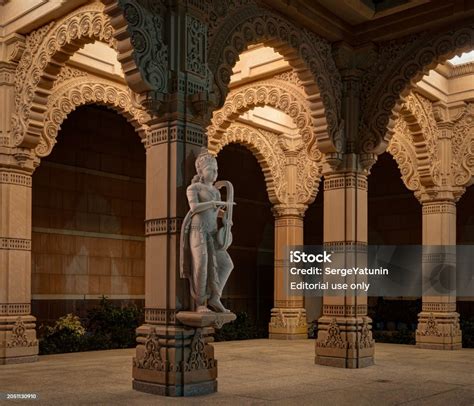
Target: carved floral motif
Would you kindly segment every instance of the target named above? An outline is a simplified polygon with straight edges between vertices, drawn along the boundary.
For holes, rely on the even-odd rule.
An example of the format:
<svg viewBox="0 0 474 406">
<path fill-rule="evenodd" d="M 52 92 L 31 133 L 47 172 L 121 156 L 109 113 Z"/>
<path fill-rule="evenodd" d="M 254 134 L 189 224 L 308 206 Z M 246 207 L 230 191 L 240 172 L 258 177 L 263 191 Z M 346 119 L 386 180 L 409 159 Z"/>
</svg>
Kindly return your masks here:
<svg viewBox="0 0 474 406">
<path fill-rule="evenodd" d="M 10 341 L 7 342 L 7 348 L 20 347 L 29 347 L 37 345 L 37 340 L 32 341 L 28 340 L 26 332 L 26 326 L 19 316 L 12 329 Z"/>
</svg>

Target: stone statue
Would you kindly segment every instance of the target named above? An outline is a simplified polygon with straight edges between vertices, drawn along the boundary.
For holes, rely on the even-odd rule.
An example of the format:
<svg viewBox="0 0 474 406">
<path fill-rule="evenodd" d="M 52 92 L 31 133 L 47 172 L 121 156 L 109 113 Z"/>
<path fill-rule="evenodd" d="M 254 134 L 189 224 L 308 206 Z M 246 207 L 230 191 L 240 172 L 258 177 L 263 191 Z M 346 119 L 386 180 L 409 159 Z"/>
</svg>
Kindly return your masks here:
<svg viewBox="0 0 474 406">
<path fill-rule="evenodd" d="M 191 295 L 195 303 L 196 311 L 201 313 L 214 311 L 219 312 L 230 312 L 221 302 L 222 291 L 233 268 L 233 264 L 227 250 L 232 240 L 231 230 L 232 222 L 233 194 L 233 188 L 231 183 L 227 181 L 216 182 L 218 169 L 215 157 L 208 153 L 207 149 L 203 148 L 195 163 L 197 174 L 193 179 L 191 184 L 187 189 L 187 197 L 190 209 L 183 222 L 181 233 L 180 268 L 181 277 L 189 279 Z M 227 201 L 221 201 L 221 195 L 219 190 L 222 186 L 227 188 Z M 222 217 L 222 226 L 218 228 L 218 217 Z"/>
</svg>

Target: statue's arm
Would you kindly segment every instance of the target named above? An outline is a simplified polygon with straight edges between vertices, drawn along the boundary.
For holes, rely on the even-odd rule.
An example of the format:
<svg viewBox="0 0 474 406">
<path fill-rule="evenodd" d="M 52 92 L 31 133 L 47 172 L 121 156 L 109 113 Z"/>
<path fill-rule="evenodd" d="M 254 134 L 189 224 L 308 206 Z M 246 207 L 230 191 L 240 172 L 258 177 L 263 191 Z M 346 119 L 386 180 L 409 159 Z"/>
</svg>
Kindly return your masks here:
<svg viewBox="0 0 474 406">
<path fill-rule="evenodd" d="M 199 202 L 198 193 L 197 188 L 193 185 L 191 185 L 187 190 L 187 196 L 190 208 L 193 213 L 197 213 L 213 208 L 211 209 L 215 209 L 217 208 L 216 203 L 215 201 Z"/>
</svg>

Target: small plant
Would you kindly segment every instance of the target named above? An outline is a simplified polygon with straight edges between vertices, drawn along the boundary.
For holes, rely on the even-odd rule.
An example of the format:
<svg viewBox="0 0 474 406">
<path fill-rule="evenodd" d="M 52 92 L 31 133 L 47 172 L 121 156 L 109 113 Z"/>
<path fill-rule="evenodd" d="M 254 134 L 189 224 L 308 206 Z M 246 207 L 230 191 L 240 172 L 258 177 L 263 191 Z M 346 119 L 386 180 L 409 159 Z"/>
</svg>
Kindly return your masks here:
<svg viewBox="0 0 474 406">
<path fill-rule="evenodd" d="M 83 324 L 78 316 L 69 314 L 58 319 L 53 326 L 43 326 L 40 341 L 40 354 L 48 354 L 120 348 L 127 348 L 136 346 L 136 338 L 135 331 L 137 327 L 143 323 L 143 310 L 134 305 L 122 307 L 114 305 L 103 296 L 99 306 L 89 310 Z"/>
<path fill-rule="evenodd" d="M 48 354 L 68 352 L 75 352 L 83 350 L 84 344 L 84 339 L 86 331 L 81 322 L 78 316 L 71 314 L 67 314 L 56 321 L 54 325 L 45 327 L 43 337 L 40 341 L 40 353 L 44 354 Z"/>
<path fill-rule="evenodd" d="M 220 330 L 216 330 L 215 341 L 223 341 L 242 340 L 258 338 L 257 328 L 251 320 L 249 316 L 246 312 L 240 312 L 236 314 L 236 320 L 230 323 L 224 325 Z"/>
<path fill-rule="evenodd" d="M 143 322 L 143 310 L 134 305 L 123 307 L 119 307 L 111 304 L 106 297 L 102 297 L 99 306 L 88 311 L 87 320 L 87 339 L 88 343 L 87 347 L 92 350 L 97 349 L 128 348 L 132 347 L 136 345 L 136 336 L 135 331 Z"/>
<path fill-rule="evenodd" d="M 460 327 L 461 325 L 462 335 L 462 344 L 463 348 L 474 348 L 474 318 L 464 319 L 464 321 L 461 317 Z"/>
</svg>

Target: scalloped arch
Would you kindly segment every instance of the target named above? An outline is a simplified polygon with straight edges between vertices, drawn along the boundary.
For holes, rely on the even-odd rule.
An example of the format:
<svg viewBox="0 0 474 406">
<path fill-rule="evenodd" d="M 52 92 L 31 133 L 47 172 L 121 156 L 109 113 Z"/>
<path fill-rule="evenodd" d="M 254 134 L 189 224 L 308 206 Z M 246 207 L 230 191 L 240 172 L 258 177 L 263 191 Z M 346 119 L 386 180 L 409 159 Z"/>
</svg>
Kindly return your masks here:
<svg viewBox="0 0 474 406">
<path fill-rule="evenodd" d="M 416 158 L 416 169 L 420 184 L 425 187 L 433 186 L 438 183 L 437 177 L 438 145 L 439 132 L 433 112 L 431 102 L 419 94 L 412 92 L 404 98 L 405 100 L 398 114 L 400 120 L 405 120 L 407 130 L 410 137 L 408 140 L 413 148 L 413 152 Z"/>
<path fill-rule="evenodd" d="M 226 146 L 232 143 L 237 143 L 246 147 L 254 154 L 263 172 L 266 184 L 269 199 L 272 204 L 277 204 L 284 201 L 284 196 L 287 188 L 284 171 L 281 164 L 286 160 L 282 150 L 273 146 L 268 139 L 268 135 L 259 130 L 247 125 L 238 123 L 232 123 L 227 129 L 223 137 L 219 138 L 216 142 L 211 142 L 211 137 L 209 140 L 209 151 L 216 155 Z M 271 134 L 276 137 L 278 134 Z"/>
<path fill-rule="evenodd" d="M 77 9 L 58 21 L 48 24 L 33 32 L 27 37 L 25 50 L 18 64 L 15 85 L 15 113 L 13 117 L 13 145 L 31 148 L 35 148 L 38 144 L 44 129 L 45 115 L 49 96 L 54 83 L 62 67 L 74 52 L 88 43 L 99 41 L 105 42 L 114 48 L 113 29 L 103 11 L 103 5 L 99 3 L 93 3 Z"/>
<path fill-rule="evenodd" d="M 309 98 L 320 92 L 321 96 L 321 103 L 317 109 L 312 110 L 313 117 L 320 122 L 317 134 L 320 151 L 327 153 L 341 152 L 344 146 L 341 128 L 341 108 L 342 82 L 331 52 L 331 46 L 327 41 L 304 29 L 297 27 L 282 17 L 270 11 L 252 4 L 246 6 L 242 6 L 227 15 L 209 34 L 209 66 L 213 76 L 216 90 L 219 96 L 219 104 L 224 105 L 233 68 L 239 57 L 239 54 L 253 44 L 260 43 L 270 46 L 283 55 L 296 72 L 303 83 L 303 88 Z"/>
<path fill-rule="evenodd" d="M 401 109 L 405 98 L 415 86 L 418 81 L 431 69 L 435 68 L 438 64 L 464 52 L 474 48 L 474 26 L 472 24 L 439 34 L 427 33 L 412 44 L 393 62 L 378 82 L 379 84 L 368 97 L 372 101 L 362 113 L 360 125 L 360 135 L 361 151 L 365 153 L 381 153 L 385 148 L 388 140 L 392 137 L 396 120 Z"/>
<path fill-rule="evenodd" d="M 249 85 L 241 87 L 230 93 L 223 107 L 213 113 L 211 124 L 208 129 L 209 142 L 212 148 L 212 143 L 217 143 L 223 137 L 226 130 L 236 118 L 237 118 L 243 113 L 256 107 L 270 106 L 285 113 L 290 116 L 297 127 L 301 136 L 307 147 L 308 151 L 317 146 L 319 148 L 319 138 L 316 146 L 315 133 L 322 129 L 318 125 L 315 129 L 313 117 L 311 113 L 312 109 L 318 110 L 321 105 L 321 100 L 309 104 L 305 97 L 299 89 L 280 80 L 273 79 L 264 81 L 255 82 Z"/>
<path fill-rule="evenodd" d="M 147 128 L 145 124 L 148 118 L 147 113 L 143 110 L 134 105 L 130 90 L 124 86 L 121 87 L 112 82 L 100 79 L 96 79 L 92 82 L 90 77 L 82 77 L 69 80 L 57 87 L 49 98 L 47 108 L 45 112 L 45 120 L 43 124 L 44 130 L 40 138 L 40 143 L 35 147 L 35 152 L 38 157 L 44 157 L 50 154 L 56 142 L 56 138 L 61 125 L 69 113 L 81 105 L 92 104 L 100 104 L 111 108 L 124 116 L 133 126 L 142 139 L 146 136 Z"/>
</svg>

